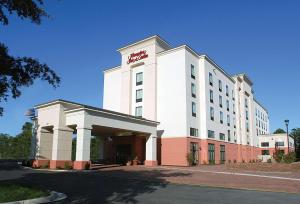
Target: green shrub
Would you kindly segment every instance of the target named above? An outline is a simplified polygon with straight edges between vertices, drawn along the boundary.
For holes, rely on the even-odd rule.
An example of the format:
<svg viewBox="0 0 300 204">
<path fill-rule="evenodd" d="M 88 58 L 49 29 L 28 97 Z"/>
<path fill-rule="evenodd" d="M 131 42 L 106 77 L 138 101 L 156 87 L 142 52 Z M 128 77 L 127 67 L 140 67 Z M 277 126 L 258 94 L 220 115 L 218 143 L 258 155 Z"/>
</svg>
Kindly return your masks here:
<svg viewBox="0 0 300 204">
<path fill-rule="evenodd" d="M 237 163 L 237 160 L 235 159 L 232 161 L 235 163 Z"/>
<path fill-rule="evenodd" d="M 294 152 L 290 152 L 290 153 L 283 155 L 283 161 L 286 163 L 291 163 L 296 161 L 296 154 Z"/>
<path fill-rule="evenodd" d="M 49 160 L 46 164 L 41 165 L 41 168 L 49 168 L 50 164 Z"/>
<path fill-rule="evenodd" d="M 65 162 L 64 167 L 64 169 L 73 169 L 73 167 L 69 162 Z"/>
<path fill-rule="evenodd" d="M 192 166 L 193 164 L 194 159 L 193 158 L 192 154 L 188 153 L 186 156 L 187 161 L 189 166 Z"/>
<path fill-rule="evenodd" d="M 272 161 L 273 160 L 269 159 L 268 158 L 267 163 L 272 163 Z"/>
<path fill-rule="evenodd" d="M 284 155 L 284 151 L 276 149 L 274 153 L 273 154 L 273 158 L 274 158 L 276 162 L 282 162 Z"/>
</svg>

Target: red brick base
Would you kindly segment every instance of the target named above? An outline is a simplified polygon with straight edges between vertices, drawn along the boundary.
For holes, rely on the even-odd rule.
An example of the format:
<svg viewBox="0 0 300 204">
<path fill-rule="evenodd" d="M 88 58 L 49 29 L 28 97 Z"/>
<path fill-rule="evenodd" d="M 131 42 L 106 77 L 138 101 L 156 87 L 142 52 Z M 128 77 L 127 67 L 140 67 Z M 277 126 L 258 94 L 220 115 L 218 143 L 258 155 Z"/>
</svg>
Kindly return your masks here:
<svg viewBox="0 0 300 204">
<path fill-rule="evenodd" d="M 67 166 L 72 166 L 73 164 L 73 162 L 68 160 L 50 160 L 50 169 L 65 168 Z"/>
<path fill-rule="evenodd" d="M 32 163 L 32 167 L 37 168 L 37 167 L 46 166 L 50 164 L 50 160 L 34 160 L 33 165 Z"/>
<path fill-rule="evenodd" d="M 153 160 L 145 160 L 145 164 L 144 162 L 145 166 L 157 166 L 158 164 L 158 162 Z"/>
<path fill-rule="evenodd" d="M 86 169 L 90 167 L 91 163 L 90 161 L 74 161 L 74 163 L 73 168 L 78 170 L 82 170 Z"/>
</svg>

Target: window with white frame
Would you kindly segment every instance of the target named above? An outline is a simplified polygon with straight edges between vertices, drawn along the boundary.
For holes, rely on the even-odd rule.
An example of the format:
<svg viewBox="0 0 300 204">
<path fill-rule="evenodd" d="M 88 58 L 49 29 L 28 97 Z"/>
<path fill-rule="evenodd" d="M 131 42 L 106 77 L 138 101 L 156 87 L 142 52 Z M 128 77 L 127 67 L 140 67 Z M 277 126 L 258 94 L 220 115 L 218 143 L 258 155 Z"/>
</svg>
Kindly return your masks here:
<svg viewBox="0 0 300 204">
<path fill-rule="evenodd" d="M 219 80 L 219 91 L 222 92 L 222 82 L 223 81 Z"/>
<path fill-rule="evenodd" d="M 230 126 L 230 117 L 231 116 L 227 115 L 227 125 Z"/>
<path fill-rule="evenodd" d="M 195 79 L 195 68 L 193 64 L 191 64 L 191 78 Z"/>
<path fill-rule="evenodd" d="M 198 137 L 198 129 L 194 128 L 190 128 L 190 136 Z"/>
<path fill-rule="evenodd" d="M 226 106 L 228 112 L 229 110 L 229 100 L 226 100 Z"/>
<path fill-rule="evenodd" d="M 135 116 L 140 117 L 142 117 L 142 106 L 139 106 L 135 108 Z"/>
<path fill-rule="evenodd" d="M 192 102 L 192 116 L 195 117 L 196 117 L 196 103 L 194 102 Z"/>
<path fill-rule="evenodd" d="M 223 124 L 223 113 L 224 112 L 220 111 L 220 123 Z"/>
<path fill-rule="evenodd" d="M 136 102 L 142 102 L 143 94 L 143 90 L 142 89 L 138 89 L 137 91 L 136 89 Z"/>
<path fill-rule="evenodd" d="M 222 97 L 223 96 L 219 95 L 219 105 L 222 109 Z"/>
<path fill-rule="evenodd" d="M 191 83 L 191 89 L 192 97 L 196 98 L 196 87 L 194 83 Z"/>
<path fill-rule="evenodd" d="M 210 118 L 213 122 L 214 120 L 214 108 L 212 107 L 210 107 Z"/>
<path fill-rule="evenodd" d="M 226 96 L 229 96 L 229 88 L 227 84 L 226 87 Z"/>
<path fill-rule="evenodd" d="M 228 141 L 231 141 L 231 131 L 229 130 L 227 130 L 228 137 Z"/>
<path fill-rule="evenodd" d="M 213 92 L 214 91 L 210 90 L 210 102 L 213 103 Z"/>
<path fill-rule="evenodd" d="M 143 74 L 144 73 L 140 72 L 136 74 L 136 86 L 144 84 L 143 83 Z"/>
<path fill-rule="evenodd" d="M 223 133 L 219 133 L 219 139 L 221 140 L 225 140 L 225 134 Z"/>
<path fill-rule="evenodd" d="M 215 138 L 215 132 L 211 130 L 208 130 L 208 138 Z"/>
<path fill-rule="evenodd" d="M 213 77 L 212 73 L 209 73 L 209 83 L 212 87 L 213 85 Z"/>
</svg>

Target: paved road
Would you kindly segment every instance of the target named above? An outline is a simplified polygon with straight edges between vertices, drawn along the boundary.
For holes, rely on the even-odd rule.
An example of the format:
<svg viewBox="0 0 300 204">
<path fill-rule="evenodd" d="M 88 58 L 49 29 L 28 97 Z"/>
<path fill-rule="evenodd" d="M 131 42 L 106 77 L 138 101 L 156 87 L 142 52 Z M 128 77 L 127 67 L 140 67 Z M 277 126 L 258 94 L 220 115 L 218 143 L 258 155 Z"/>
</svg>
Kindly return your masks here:
<svg viewBox="0 0 300 204">
<path fill-rule="evenodd" d="M 0 182 L 12 182 L 25 183 L 41 187 L 39 188 L 54 190 L 65 193 L 70 197 L 62 203 L 170 203 L 174 204 L 179 203 L 203 203 L 216 204 L 214 203 L 233 204 L 238 202 L 245 204 L 251 203 L 278 204 L 286 203 L 291 204 L 300 204 L 300 194 L 279 193 L 229 189 L 184 185 L 171 184 L 161 178 L 153 177 L 152 181 L 148 181 L 141 179 L 140 175 L 136 175 L 136 179 L 129 178 L 120 170 L 111 170 L 103 172 L 49 172 L 25 169 L 11 168 L 2 169 L 0 165 Z M 141 172 L 130 172 L 138 174 Z"/>
</svg>

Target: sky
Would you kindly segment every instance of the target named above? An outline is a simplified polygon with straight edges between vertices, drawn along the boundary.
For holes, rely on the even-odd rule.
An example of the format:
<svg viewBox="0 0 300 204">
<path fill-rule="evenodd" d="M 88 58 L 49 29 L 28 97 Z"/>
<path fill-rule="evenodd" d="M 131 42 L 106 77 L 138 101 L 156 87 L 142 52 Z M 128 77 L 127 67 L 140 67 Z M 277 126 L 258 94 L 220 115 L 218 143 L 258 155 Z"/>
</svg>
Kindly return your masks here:
<svg viewBox="0 0 300 204">
<path fill-rule="evenodd" d="M 290 128 L 300 127 L 300 110 L 299 105 L 300 93 L 300 1 L 281 1 L 271 0 L 233 1 L 229 0 L 195 1 L 184 0 L 180 1 L 154 1 L 132 0 L 128 1 L 68 0 L 45 0 L 44 7 L 51 18 L 44 18 L 41 25 L 32 24 L 29 20 L 22 20 L 13 15 L 9 15 L 9 26 L 0 25 L 0 41 L 6 44 L 9 48 L 9 53 L 14 56 L 28 56 L 36 58 L 41 62 L 46 63 L 61 77 L 61 83 L 59 88 L 55 89 L 45 82 L 37 80 L 33 86 L 22 88 L 22 96 L 16 99 L 9 97 L 8 101 L 0 104 L 5 109 L 4 116 L 0 118 L 0 133 L 15 135 L 20 132 L 23 124 L 28 120 L 24 114 L 26 110 L 37 104 L 60 98 L 102 108 L 103 82 L 103 70 L 120 64 L 120 54 L 115 50 L 126 45 L 153 35 L 158 34 L 172 46 L 187 44 L 199 53 L 208 55 L 229 74 L 246 73 L 254 83 L 255 98 L 269 110 L 271 132 L 278 128 L 285 128 L 283 120 L 290 119 Z"/>
</svg>

